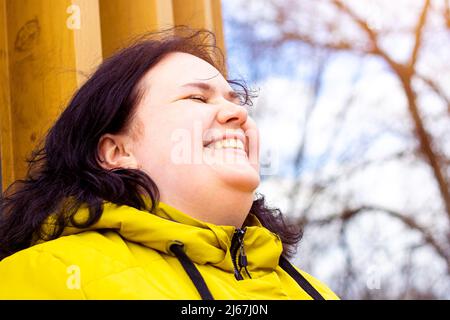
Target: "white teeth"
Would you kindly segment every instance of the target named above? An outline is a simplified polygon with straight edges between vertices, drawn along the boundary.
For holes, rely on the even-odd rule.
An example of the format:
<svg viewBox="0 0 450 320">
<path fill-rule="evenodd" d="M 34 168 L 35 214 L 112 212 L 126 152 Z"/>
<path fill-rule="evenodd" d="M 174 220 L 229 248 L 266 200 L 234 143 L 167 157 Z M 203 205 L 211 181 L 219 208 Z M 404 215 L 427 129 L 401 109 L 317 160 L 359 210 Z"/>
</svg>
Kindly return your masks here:
<svg viewBox="0 0 450 320">
<path fill-rule="evenodd" d="M 244 150 L 244 145 L 242 141 L 238 139 L 233 139 L 229 138 L 231 139 L 226 139 L 214 142 L 215 143 L 211 143 L 209 147 L 211 147 L 217 149 L 230 148 L 234 148 Z"/>
</svg>

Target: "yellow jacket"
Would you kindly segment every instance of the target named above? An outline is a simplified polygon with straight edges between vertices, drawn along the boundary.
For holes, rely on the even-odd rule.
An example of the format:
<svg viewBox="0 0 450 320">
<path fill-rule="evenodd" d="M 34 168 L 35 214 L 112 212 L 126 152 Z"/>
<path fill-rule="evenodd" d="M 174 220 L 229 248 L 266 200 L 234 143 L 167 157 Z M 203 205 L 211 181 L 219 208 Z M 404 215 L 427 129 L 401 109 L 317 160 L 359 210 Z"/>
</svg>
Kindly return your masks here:
<svg viewBox="0 0 450 320">
<path fill-rule="evenodd" d="M 219 226 L 197 220 L 160 201 L 158 211 L 153 214 L 130 207 L 104 203 L 104 211 L 100 220 L 88 229 L 65 228 L 62 236 L 54 240 L 37 244 L 8 257 L 0 262 L 0 299 L 202 299 L 310 299 L 318 292 L 324 299 L 337 299 L 336 295 L 323 284 L 308 274 L 293 267 L 285 259 L 281 258 L 282 244 L 278 236 L 263 227 L 256 217 L 252 214 L 246 228 L 240 229 L 230 226 Z M 88 209 L 84 208 L 77 213 L 77 219 L 85 217 Z"/>
</svg>

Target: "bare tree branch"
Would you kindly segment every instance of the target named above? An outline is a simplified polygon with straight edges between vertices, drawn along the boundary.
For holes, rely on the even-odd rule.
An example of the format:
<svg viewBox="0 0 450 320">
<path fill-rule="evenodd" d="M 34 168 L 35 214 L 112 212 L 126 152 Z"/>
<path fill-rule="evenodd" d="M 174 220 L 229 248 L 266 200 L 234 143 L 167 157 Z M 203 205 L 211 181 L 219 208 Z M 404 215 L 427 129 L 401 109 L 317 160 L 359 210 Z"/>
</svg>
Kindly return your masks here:
<svg viewBox="0 0 450 320">
<path fill-rule="evenodd" d="M 321 157 L 325 159 L 331 158 L 336 139 L 340 136 L 345 123 L 345 118 L 350 111 L 354 101 L 356 98 L 355 90 L 350 90 L 348 95 L 342 104 L 340 111 L 336 116 L 335 126 L 331 135 L 334 139 L 329 141 L 328 145 L 326 146 L 325 151 Z M 317 183 L 312 188 L 313 191 L 306 206 L 304 207 L 303 214 L 307 215 L 310 209 L 313 205 L 320 194 L 330 187 L 333 183 Z M 289 212 L 294 212 L 297 202 L 297 196 L 299 192 L 302 181 L 299 176 L 299 174 L 296 174 L 297 179 L 291 188 L 288 195 L 289 203 Z M 355 86 L 362 74 L 359 72 L 352 78 L 352 86 Z M 303 139 L 304 142 L 297 154 L 297 157 L 302 151 L 307 142 L 306 130 Z M 302 158 L 296 158 L 296 168 L 301 165 Z M 314 97 L 311 101 L 312 105 L 316 104 L 317 97 Z M 319 86 L 314 90 L 315 95 L 318 95 L 319 91 Z M 321 79 L 322 75 L 321 75 L 315 79 L 317 80 Z M 340 173 L 339 175 L 341 179 L 344 176 Z M 322 66 L 319 70 L 323 72 Z M 335 182 L 339 179 L 336 178 Z M 306 125 L 303 127 L 306 129 Z M 315 84 L 319 85 L 319 83 Z"/>
<path fill-rule="evenodd" d="M 378 34 L 374 30 L 370 28 L 366 21 L 361 18 L 355 13 L 345 4 L 340 0 L 332 0 L 331 2 L 342 12 L 351 18 L 366 34 L 371 42 L 371 47 L 368 53 L 380 56 L 397 74 L 404 74 L 406 71 L 406 67 L 403 65 L 393 60 L 379 45 Z"/>
<path fill-rule="evenodd" d="M 304 43 L 312 47 L 317 48 L 330 50 L 337 51 L 350 51 L 362 54 L 369 54 L 373 53 L 369 50 L 367 51 L 357 47 L 352 44 L 348 42 L 342 41 L 333 43 L 321 42 L 316 41 L 316 40 L 308 35 L 290 31 L 282 30 L 278 39 L 265 41 L 260 41 L 259 44 L 262 48 L 273 47 L 279 47 L 284 44 L 288 42 L 297 42 Z"/>
<path fill-rule="evenodd" d="M 425 2 L 415 29 L 415 37 L 414 46 L 411 55 L 408 67 L 410 74 L 414 74 L 414 69 L 416 64 L 419 51 L 420 48 L 422 43 L 422 35 L 426 20 L 430 5 L 430 0 L 425 0 Z"/>
<path fill-rule="evenodd" d="M 351 285 L 355 282 L 354 280 L 356 277 L 356 272 L 354 269 L 354 264 L 353 259 L 347 238 L 346 234 L 346 230 L 347 224 L 342 222 L 339 233 L 339 244 L 345 256 L 345 277 L 347 284 L 343 287 L 344 296 L 350 296 Z"/>
<path fill-rule="evenodd" d="M 447 249 L 441 246 L 438 241 L 434 238 L 433 234 L 425 228 L 419 225 L 412 217 L 387 208 L 374 206 L 361 206 L 354 209 L 349 209 L 343 210 L 340 214 L 332 215 L 326 218 L 306 221 L 309 223 L 315 225 L 325 225 L 337 220 L 344 222 L 351 220 L 359 214 L 369 211 L 376 211 L 385 213 L 392 217 L 396 218 L 409 228 L 418 232 L 422 235 L 424 241 L 434 249 L 437 254 L 443 258 L 447 266 L 447 272 L 450 273 L 450 254 Z M 300 223 L 305 224 L 304 220 Z"/>
<path fill-rule="evenodd" d="M 450 31 L 450 0 L 446 0 L 445 5 L 444 16 L 446 23 L 447 29 L 449 29 Z"/>
<path fill-rule="evenodd" d="M 293 165 L 295 171 L 296 180 L 289 193 L 288 197 L 290 200 L 290 211 L 293 211 L 296 205 L 296 194 L 298 194 L 301 184 L 301 180 L 297 178 L 300 176 L 301 168 L 305 147 L 307 143 L 307 130 L 309 121 L 313 111 L 317 103 L 318 98 L 322 87 L 322 77 L 324 72 L 326 68 L 328 57 L 328 53 L 323 57 L 319 57 L 317 62 L 315 76 L 312 85 L 312 96 L 309 101 L 308 105 L 305 112 L 305 119 L 300 136 L 300 144 L 295 155 Z"/>
<path fill-rule="evenodd" d="M 450 116 L 450 98 L 448 98 L 441 88 L 431 79 L 423 75 L 419 74 L 416 72 L 415 76 L 422 81 L 438 96 L 442 99 L 447 106 L 448 113 Z"/>
<path fill-rule="evenodd" d="M 412 87 L 411 78 L 414 73 L 414 67 L 421 44 L 421 34 L 424 27 L 427 13 L 429 9 L 429 0 L 424 0 L 426 1 L 422 11 L 421 17 L 416 27 L 416 35 L 413 52 L 411 57 L 409 66 L 405 66 L 397 63 L 384 51 L 378 46 L 378 38 L 376 32 L 372 30 L 364 20 L 359 17 L 347 6 L 340 0 L 332 0 L 336 7 L 353 19 L 353 20 L 368 36 L 372 42 L 373 52 L 384 59 L 392 69 L 399 79 L 404 89 L 408 104 L 408 109 L 415 125 L 415 132 L 418 139 L 422 153 L 431 167 L 439 188 L 445 206 L 448 219 L 450 219 L 450 186 L 442 171 L 441 167 L 437 159 L 436 154 L 432 147 L 433 145 L 433 140 L 431 136 L 427 131 L 423 123 L 422 117 L 420 114 L 416 99 L 416 94 Z"/>
<path fill-rule="evenodd" d="M 399 151 L 399 152 L 391 154 L 385 157 L 378 159 L 372 159 L 364 160 L 346 169 L 342 169 L 342 171 L 324 181 L 317 182 L 321 185 L 328 187 L 334 184 L 341 179 L 345 177 L 348 177 L 356 173 L 365 169 L 370 166 L 377 165 L 390 161 L 399 160 L 406 157 L 410 155 L 410 152 L 406 151 Z"/>
<path fill-rule="evenodd" d="M 432 33 L 431 27 L 435 26 L 438 32 L 442 32 L 443 25 L 430 25 L 430 21 L 434 3 L 430 0 L 423 0 L 415 22 L 405 28 L 403 36 L 412 36 L 412 49 L 405 62 L 397 62 L 395 57 L 384 44 L 391 33 L 398 33 L 397 23 L 391 24 L 391 32 L 386 32 L 386 27 L 382 30 L 376 29 L 345 0 L 328 0 L 328 4 L 337 9 L 337 17 L 333 17 L 333 22 L 329 22 L 328 12 L 324 13 L 324 20 L 313 18 L 320 25 L 314 25 L 312 29 L 305 28 L 306 23 L 300 28 L 294 22 L 292 6 L 279 4 L 276 8 L 275 20 L 265 22 L 273 22 L 277 27 L 279 37 L 277 39 L 258 41 L 262 48 L 278 47 L 297 42 L 313 48 L 325 49 L 331 53 L 345 51 L 358 55 L 371 55 L 380 58 L 399 81 L 407 103 L 407 109 L 413 128 L 407 138 L 414 134 L 416 159 L 426 162 L 430 168 L 441 199 L 450 222 L 450 179 L 448 168 L 450 160 L 442 151 L 427 125 L 429 117 L 425 123 L 425 106 L 420 105 L 419 92 L 412 86 L 414 77 L 421 81 L 445 103 L 450 116 L 450 98 L 446 93 L 442 84 L 432 77 L 418 74 L 417 67 L 424 51 L 431 48 L 424 47 L 424 39 Z M 370 211 L 379 211 L 400 221 L 411 230 L 419 233 L 422 237 L 421 245 L 425 245 L 433 249 L 446 262 L 448 275 L 450 272 L 450 248 L 445 244 L 446 231 L 439 235 L 434 234 L 411 216 L 381 207 L 371 206 L 362 206 L 356 209 L 345 209 L 340 213 L 324 219 L 308 220 L 313 217 L 308 212 L 323 202 L 323 195 L 328 197 L 328 203 L 334 203 L 337 211 L 346 206 L 340 193 L 333 194 L 330 186 L 336 186 L 336 182 L 372 164 L 371 159 L 341 171 L 325 181 L 316 179 L 311 187 L 311 193 L 302 205 L 302 215 L 298 222 L 304 225 L 311 224 L 319 225 L 337 221 L 345 225 L 360 213 Z M 349 19 L 359 31 L 353 39 L 346 36 L 355 34 L 353 29 L 350 33 L 344 32 L 342 36 L 330 37 L 326 30 L 335 30 L 335 23 L 343 18 Z M 295 209 L 300 181 L 296 181 L 289 193 L 290 208 Z M 446 20 L 448 31 L 450 27 L 450 0 L 445 0 L 445 8 L 439 7 Z M 297 150 L 296 167 L 300 166 L 303 159 L 304 145 Z M 409 297 L 422 294 L 422 290 L 412 286 L 407 295 Z M 409 152 L 401 152 L 388 158 L 408 156 Z M 326 33 L 317 32 L 315 27 L 321 27 Z M 384 158 L 374 163 L 384 161 Z M 284 8 L 283 12 L 277 11 Z"/>
<path fill-rule="evenodd" d="M 419 141 L 421 152 L 431 167 L 441 194 L 448 219 L 450 219 L 450 188 L 449 183 L 444 174 L 435 151 L 433 149 L 433 140 L 431 136 L 426 130 L 421 116 L 419 112 L 416 100 L 416 95 L 412 88 L 410 80 L 406 80 L 402 82 L 408 102 L 408 108 L 415 124 L 415 132 Z"/>
</svg>

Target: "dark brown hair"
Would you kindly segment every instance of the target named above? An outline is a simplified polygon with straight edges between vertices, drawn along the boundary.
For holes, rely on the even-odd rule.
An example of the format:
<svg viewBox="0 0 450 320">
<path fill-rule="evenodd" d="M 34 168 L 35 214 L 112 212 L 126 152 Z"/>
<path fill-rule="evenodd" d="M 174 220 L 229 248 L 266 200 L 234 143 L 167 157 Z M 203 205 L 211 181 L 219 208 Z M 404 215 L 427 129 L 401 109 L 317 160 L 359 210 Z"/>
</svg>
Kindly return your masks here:
<svg viewBox="0 0 450 320">
<path fill-rule="evenodd" d="M 76 92 L 68 105 L 48 132 L 43 142 L 33 152 L 28 162 L 28 171 L 25 179 L 15 181 L 0 197 L 0 259 L 31 246 L 36 237 L 47 240 L 58 238 L 68 223 L 80 228 L 88 227 L 99 220 L 103 212 L 102 203 L 107 201 L 120 205 L 125 205 L 151 212 L 158 206 L 159 192 L 154 180 L 142 171 L 137 169 L 121 169 L 105 170 L 99 164 L 97 147 L 100 137 L 106 133 L 119 133 L 127 128 L 140 96 L 137 86 L 144 74 L 170 52 L 183 52 L 192 54 L 208 62 L 224 74 L 223 53 L 216 47 L 214 34 L 206 30 L 180 26 L 146 35 L 105 60 L 92 75 Z M 284 245 L 284 255 L 290 255 L 301 237 L 300 230 L 287 225 L 280 211 L 266 206 L 264 196 L 258 193 L 258 197 L 253 203 L 250 212 L 256 215 L 265 227 L 279 235 Z M 242 80 L 227 80 L 230 84 L 239 86 L 243 104 L 251 106 L 253 96 Z M 57 226 L 50 235 L 42 232 L 41 227 L 46 218 L 53 213 L 57 219 Z M 73 218 L 81 204 L 87 205 L 89 209 L 89 218 L 81 224 Z M 141 196 L 148 196 L 152 201 L 149 209 Z"/>
</svg>

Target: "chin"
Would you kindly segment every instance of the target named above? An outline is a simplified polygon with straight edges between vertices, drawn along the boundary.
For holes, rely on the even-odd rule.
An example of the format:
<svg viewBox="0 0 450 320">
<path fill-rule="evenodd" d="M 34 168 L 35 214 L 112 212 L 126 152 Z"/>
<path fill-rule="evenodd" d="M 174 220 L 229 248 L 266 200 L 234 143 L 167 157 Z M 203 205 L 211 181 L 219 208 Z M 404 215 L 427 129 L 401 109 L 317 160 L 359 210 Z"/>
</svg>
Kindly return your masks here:
<svg viewBox="0 0 450 320">
<path fill-rule="evenodd" d="M 217 177 L 223 182 L 228 185 L 246 192 L 252 192 L 260 185 L 259 164 L 256 162 L 253 163 L 249 161 L 248 156 L 243 156 L 239 153 L 230 152 L 226 152 L 222 150 L 215 150 L 212 154 L 210 150 L 205 154 L 204 163 L 209 169 L 213 171 L 215 176 Z"/>
<path fill-rule="evenodd" d="M 222 170 L 226 168 L 222 168 L 219 172 L 216 171 L 220 179 L 228 185 L 232 186 L 232 187 L 243 191 L 252 192 L 259 186 L 260 182 L 260 177 L 258 173 L 252 168 L 248 168 L 245 170 L 240 170 L 233 168 L 232 169 L 228 168 L 228 170 Z"/>
</svg>

